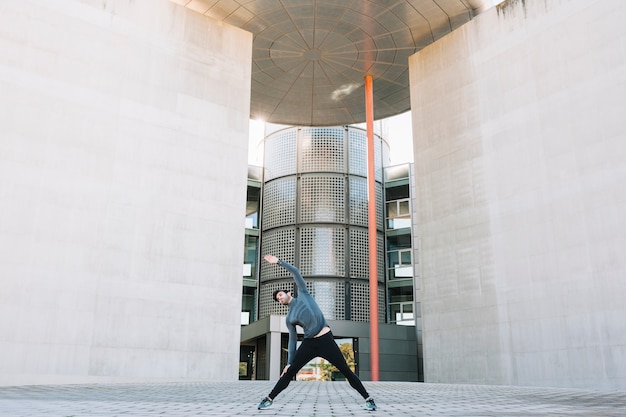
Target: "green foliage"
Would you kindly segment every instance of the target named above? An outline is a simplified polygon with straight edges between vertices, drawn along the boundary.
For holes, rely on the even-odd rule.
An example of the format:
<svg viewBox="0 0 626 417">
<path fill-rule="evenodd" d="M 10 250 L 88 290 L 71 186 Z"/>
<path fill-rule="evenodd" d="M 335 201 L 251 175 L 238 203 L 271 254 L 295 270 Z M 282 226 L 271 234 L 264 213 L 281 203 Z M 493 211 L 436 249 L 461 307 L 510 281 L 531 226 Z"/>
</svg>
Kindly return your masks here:
<svg viewBox="0 0 626 417">
<path fill-rule="evenodd" d="M 354 354 L 351 343 L 344 343 L 338 346 L 343 355 L 348 365 L 352 371 L 355 371 L 355 365 Z M 333 372 L 339 372 L 339 370 L 333 365 L 329 363 L 324 360 L 323 359 L 319 365 L 318 365 L 321 370 L 321 380 L 327 381 L 331 381 L 332 379 Z"/>
</svg>

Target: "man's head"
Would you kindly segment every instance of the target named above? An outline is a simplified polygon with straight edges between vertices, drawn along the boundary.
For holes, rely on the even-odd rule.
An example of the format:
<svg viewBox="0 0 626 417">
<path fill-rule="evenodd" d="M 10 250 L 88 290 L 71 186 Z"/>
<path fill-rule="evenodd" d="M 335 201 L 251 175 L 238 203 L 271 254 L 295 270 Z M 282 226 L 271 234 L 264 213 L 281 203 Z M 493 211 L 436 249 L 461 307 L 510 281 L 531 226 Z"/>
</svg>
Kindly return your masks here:
<svg viewBox="0 0 626 417">
<path fill-rule="evenodd" d="M 287 291 L 289 290 L 280 289 L 279 290 L 275 290 L 273 293 L 273 299 L 283 305 L 288 305 L 291 301 L 292 297 L 291 292 Z"/>
</svg>

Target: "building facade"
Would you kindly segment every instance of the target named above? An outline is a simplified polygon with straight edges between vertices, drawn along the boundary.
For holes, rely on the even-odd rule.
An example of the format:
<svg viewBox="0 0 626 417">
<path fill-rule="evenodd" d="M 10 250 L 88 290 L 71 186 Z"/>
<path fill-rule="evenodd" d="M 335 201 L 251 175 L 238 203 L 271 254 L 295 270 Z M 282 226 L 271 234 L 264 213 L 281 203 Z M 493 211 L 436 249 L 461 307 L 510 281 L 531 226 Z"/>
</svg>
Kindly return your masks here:
<svg viewBox="0 0 626 417">
<path fill-rule="evenodd" d="M 261 249 L 263 254 L 270 253 L 298 266 L 311 285 L 310 291 L 315 297 L 327 319 L 370 322 L 369 299 L 367 160 L 366 136 L 364 130 L 348 127 L 331 127 L 323 128 L 293 127 L 266 136 L 261 225 L 262 232 Z M 281 267 L 263 265 L 260 270 L 260 295 L 259 318 L 274 314 L 286 314 L 287 308 L 273 301 L 271 295 L 275 289 L 292 287 L 293 282 L 289 273 Z M 378 298 L 384 301 L 383 222 L 383 189 L 382 184 L 383 146 L 388 147 L 380 137 L 375 137 L 376 198 L 378 270 L 376 274 L 379 281 Z M 384 321 L 385 315 L 384 303 L 379 303 L 378 321 Z"/>
<path fill-rule="evenodd" d="M 374 79 L 375 109 L 412 110 L 415 170 L 414 239 L 420 259 L 412 259 L 416 277 L 414 319 L 422 323 L 425 382 L 531 385 L 626 390 L 626 333 L 624 329 L 626 277 L 626 120 L 623 116 L 626 66 L 624 0 L 510 0 L 477 16 L 477 1 L 447 2 L 446 11 L 431 0 L 370 1 L 292 2 L 153 0 L 6 0 L 0 14 L 0 322 L 0 384 L 169 379 L 236 380 L 240 339 L 255 342 L 258 355 L 280 364 L 282 328 L 279 316 L 271 314 L 240 328 L 248 134 L 252 89 L 260 105 L 275 103 L 266 114 L 302 124 L 315 120 L 330 124 L 331 116 L 350 115 L 336 124 L 363 122 L 363 77 L 370 71 Z M 404 241 L 399 238 L 394 268 L 393 305 L 384 315 L 386 320 L 409 321 Z M 359 373 L 368 379 L 367 323 L 339 319 L 332 324 L 338 335 L 358 337 Z M 296 32 L 313 41 L 321 28 L 341 43 L 289 43 L 295 54 L 285 54 L 281 40 Z M 313 217 L 301 226 L 325 234 L 342 223 L 347 231 L 359 232 L 359 224 Z M 390 355 L 414 352 L 415 345 L 393 345 L 381 351 L 381 368 L 403 363 Z M 342 265 L 326 261 L 314 276 L 325 289 L 343 278 L 326 279 Z M 386 333 L 406 331 L 408 326 L 384 325 L 381 335 L 395 341 L 415 336 Z M 332 49 L 345 53 L 335 71 L 318 71 L 335 56 Z M 259 295 L 251 295 L 245 311 L 259 315 Z M 287 278 L 271 272 L 263 277 L 267 286 Z M 246 279 L 248 295 L 262 289 L 254 279 Z M 279 65 L 266 65 L 270 42 Z M 293 243 L 318 253 L 322 248 L 295 239 Z M 283 91 L 298 92 L 295 99 L 281 101 Z M 344 304 L 336 316 L 359 311 Z M 310 180 L 313 173 L 295 171 L 296 178 Z M 335 31 L 354 27 L 354 38 Z M 259 266 L 247 257 L 252 277 Z M 278 368 L 262 368 L 266 379 Z M 260 37 L 240 28 L 248 24 Z M 325 85 L 310 89 L 312 80 Z"/>
<path fill-rule="evenodd" d="M 413 209 L 416 205 L 413 164 L 408 163 L 384 168 L 385 212 L 385 259 L 387 298 L 387 323 L 415 327 L 417 348 L 418 381 L 424 381 L 421 298 L 421 286 L 419 256 L 419 236 Z"/>
<path fill-rule="evenodd" d="M 307 127 L 289 127 L 269 134 L 265 139 L 262 187 L 255 181 L 250 183 L 248 196 L 261 194 L 259 258 L 264 254 L 271 253 L 299 267 L 307 282 L 308 288 L 329 321 L 333 323 L 333 332 L 339 340 L 349 339 L 354 351 L 357 371 L 367 379 L 368 369 L 369 330 L 366 324 L 370 321 L 368 244 L 367 145 L 366 131 L 356 127 L 340 126 L 319 128 Z M 380 342 L 386 347 L 393 344 L 404 347 L 391 355 L 392 349 L 381 349 L 386 358 L 381 361 L 381 378 L 400 380 L 418 380 L 412 275 L 408 276 L 404 287 L 396 284 L 400 281 L 393 279 L 392 290 L 387 289 L 388 272 L 406 273 L 399 264 L 387 271 L 385 257 L 386 219 L 399 225 L 405 218 L 392 211 L 390 220 L 385 213 L 387 208 L 398 201 L 385 203 L 384 168 L 389 146 L 380 136 L 375 136 L 375 155 L 377 222 L 378 310 L 374 319 L 386 327 Z M 275 289 L 294 289 L 292 276 L 282 268 L 262 263 L 258 269 L 258 311 L 257 320 L 271 322 L 273 316 L 282 321 L 288 309 L 271 299 Z M 241 356 L 243 368 L 250 370 L 251 352 L 255 352 L 255 377 L 261 379 L 272 376 L 265 369 L 280 370 L 284 364 L 272 363 L 265 347 L 270 329 L 264 329 L 265 335 L 254 334 L 255 343 L 250 342 L 249 330 L 245 329 Z M 404 235 L 411 239 L 411 214 L 403 211 L 403 216 L 409 214 Z M 244 304 L 251 305 L 250 286 L 244 288 Z M 281 347 L 287 342 L 283 327 L 280 337 Z M 393 294 L 394 304 L 387 304 L 387 294 Z M 388 306 L 393 308 L 393 320 L 387 317 Z M 242 379 L 251 377 L 249 373 L 243 372 Z M 406 324 L 407 328 L 398 328 L 397 324 Z M 362 324 L 351 329 L 351 323 Z"/>
</svg>

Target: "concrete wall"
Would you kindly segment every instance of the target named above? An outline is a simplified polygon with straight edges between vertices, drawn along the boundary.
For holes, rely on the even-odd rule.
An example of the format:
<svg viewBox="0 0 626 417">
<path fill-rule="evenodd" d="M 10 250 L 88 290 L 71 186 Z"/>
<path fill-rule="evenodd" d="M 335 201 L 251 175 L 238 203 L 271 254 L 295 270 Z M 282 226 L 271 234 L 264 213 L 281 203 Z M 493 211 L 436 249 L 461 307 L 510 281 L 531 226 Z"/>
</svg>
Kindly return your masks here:
<svg viewBox="0 0 626 417">
<path fill-rule="evenodd" d="M 476 383 L 626 389 L 626 221 L 626 119 L 623 114 L 626 86 L 626 4 L 621 0 L 509 0 L 503 7 L 491 10 L 410 58 L 411 93 L 418 200 L 417 210 L 421 259 L 424 357 L 426 382 Z"/>
<path fill-rule="evenodd" d="M 245 209 L 252 36 L 248 33 L 214 21 L 165 0 L 3 0 L 0 9 L 0 383 L 7 384 L 174 378 L 235 380 L 238 374 L 240 303 Z"/>
</svg>

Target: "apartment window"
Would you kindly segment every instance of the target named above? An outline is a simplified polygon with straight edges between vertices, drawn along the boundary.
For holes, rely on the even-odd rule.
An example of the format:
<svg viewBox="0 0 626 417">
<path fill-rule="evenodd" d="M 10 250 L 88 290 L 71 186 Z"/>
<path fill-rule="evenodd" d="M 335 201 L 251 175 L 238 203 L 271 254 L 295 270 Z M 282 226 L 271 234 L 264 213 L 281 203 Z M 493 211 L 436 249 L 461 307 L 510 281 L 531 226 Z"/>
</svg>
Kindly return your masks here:
<svg viewBox="0 0 626 417">
<path fill-rule="evenodd" d="M 391 235 L 387 237 L 387 258 L 388 278 L 392 280 L 400 278 L 408 278 L 413 277 L 413 266 L 412 257 L 411 236 L 407 232 L 406 234 L 396 235 Z"/>
<path fill-rule="evenodd" d="M 389 277 L 390 280 L 401 278 L 408 278 L 413 277 L 412 254 L 412 249 L 398 249 L 396 250 L 391 250 L 387 252 L 388 259 Z"/>
<path fill-rule="evenodd" d="M 245 234 L 244 254 L 243 275 L 242 309 L 241 314 L 241 324 L 246 325 L 257 319 L 257 272 L 258 242 L 258 236 L 251 234 Z M 254 233 L 253 230 L 248 232 Z"/>
<path fill-rule="evenodd" d="M 253 287 L 243 286 L 242 300 L 241 325 L 247 325 L 251 322 L 256 320 L 256 308 L 257 288 Z"/>
<path fill-rule="evenodd" d="M 244 260 L 244 264 L 243 277 L 251 279 L 256 279 L 257 260 L 258 246 L 258 237 L 251 235 L 245 235 Z"/>
<path fill-rule="evenodd" d="M 246 215 L 246 228 L 251 229 L 258 229 L 259 225 L 259 212 L 260 192 L 260 188 L 254 187 L 248 187 L 247 192 Z"/>
<path fill-rule="evenodd" d="M 387 229 L 398 229 L 411 227 L 411 220 L 410 199 L 401 199 L 403 200 L 388 201 L 386 209 L 387 217 Z"/>
<path fill-rule="evenodd" d="M 415 325 L 415 319 L 413 311 L 413 302 L 407 302 L 403 303 L 389 303 L 390 315 L 390 322 L 399 325 L 405 325 L 410 326 Z"/>
<path fill-rule="evenodd" d="M 415 325 L 414 309 L 413 290 L 413 286 L 407 283 L 407 285 L 401 285 L 392 287 L 388 289 L 389 299 L 389 322 L 401 325 Z"/>
</svg>

